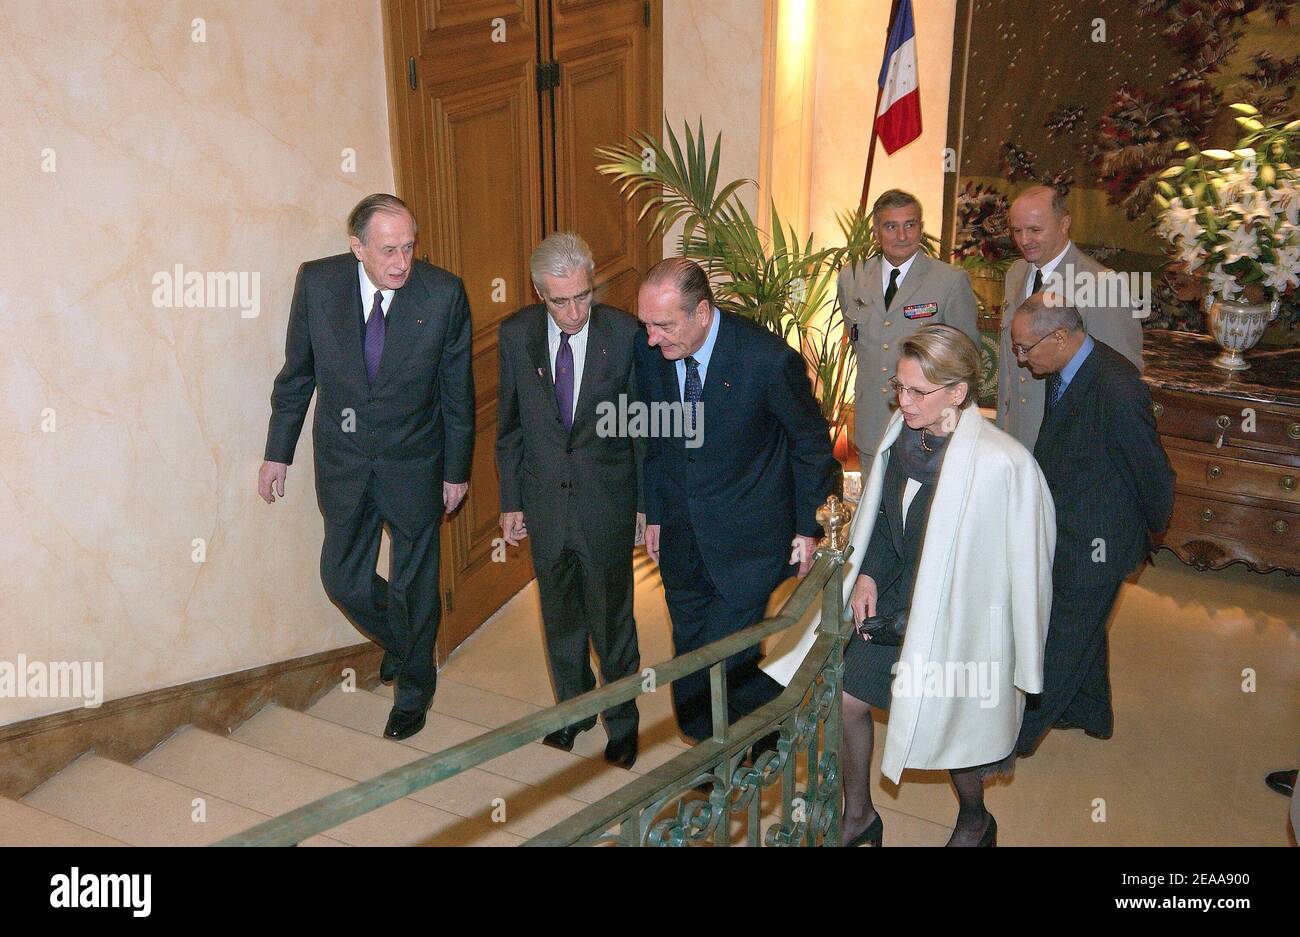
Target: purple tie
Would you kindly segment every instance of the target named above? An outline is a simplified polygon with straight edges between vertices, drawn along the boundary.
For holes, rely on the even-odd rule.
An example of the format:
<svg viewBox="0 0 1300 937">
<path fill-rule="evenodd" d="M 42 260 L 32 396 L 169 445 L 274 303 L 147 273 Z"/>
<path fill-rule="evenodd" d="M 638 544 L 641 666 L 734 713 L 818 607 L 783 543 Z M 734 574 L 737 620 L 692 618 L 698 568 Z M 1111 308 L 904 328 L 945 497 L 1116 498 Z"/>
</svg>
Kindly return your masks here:
<svg viewBox="0 0 1300 937">
<path fill-rule="evenodd" d="M 372 310 L 366 325 L 364 343 L 364 357 L 369 383 L 374 383 L 379 367 L 384 347 L 386 331 L 386 324 L 382 306 L 383 297 L 381 291 L 376 291 Z"/>
<path fill-rule="evenodd" d="M 571 431 L 573 419 L 574 381 L 574 363 L 569 334 L 562 331 L 560 346 L 556 357 L 555 370 L 555 390 L 557 403 L 566 432 Z"/>
</svg>

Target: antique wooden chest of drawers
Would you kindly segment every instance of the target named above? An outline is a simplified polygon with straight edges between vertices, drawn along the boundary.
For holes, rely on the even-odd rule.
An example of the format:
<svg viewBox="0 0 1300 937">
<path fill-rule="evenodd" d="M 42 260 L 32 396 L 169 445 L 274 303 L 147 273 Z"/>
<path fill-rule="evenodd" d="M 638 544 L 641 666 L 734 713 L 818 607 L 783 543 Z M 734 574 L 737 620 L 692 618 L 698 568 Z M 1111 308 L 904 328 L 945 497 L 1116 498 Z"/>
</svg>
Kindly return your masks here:
<svg viewBox="0 0 1300 937">
<path fill-rule="evenodd" d="M 1197 568 L 1220 568 L 1239 561 L 1260 572 L 1281 568 L 1300 575 L 1300 349 L 1249 352 L 1250 370 L 1233 374 L 1213 367 L 1210 362 L 1219 350 L 1211 338 L 1198 334 L 1151 330 L 1145 333 L 1144 378 L 1151 391 L 1158 430 L 1176 476 L 1174 512 L 1163 545 Z"/>
</svg>

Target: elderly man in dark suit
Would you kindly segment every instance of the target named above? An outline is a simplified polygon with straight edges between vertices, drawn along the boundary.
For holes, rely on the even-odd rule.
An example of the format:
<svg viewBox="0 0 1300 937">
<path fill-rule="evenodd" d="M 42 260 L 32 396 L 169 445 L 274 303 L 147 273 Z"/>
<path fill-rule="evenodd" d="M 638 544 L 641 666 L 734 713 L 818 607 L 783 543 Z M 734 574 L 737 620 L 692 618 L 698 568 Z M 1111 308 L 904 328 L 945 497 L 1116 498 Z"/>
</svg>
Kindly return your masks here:
<svg viewBox="0 0 1300 937">
<path fill-rule="evenodd" d="M 807 573 L 820 529 L 814 513 L 840 481 L 827 426 L 812 395 L 802 358 L 776 335 L 745 319 L 716 309 L 705 271 L 689 260 L 670 257 L 650 269 L 639 291 L 638 316 L 647 329 L 648 344 L 638 343 L 637 373 L 642 395 L 651 407 L 669 405 L 682 408 L 682 435 L 651 437 L 644 467 L 647 552 L 659 563 L 672 625 L 675 654 L 684 654 L 761 620 L 771 591 L 796 570 Z M 756 646 L 726 661 L 729 720 L 734 721 L 779 695 L 781 686 L 758 668 L 759 650 Z M 713 734 L 707 671 L 696 672 L 671 684 L 677 719 L 683 734 L 698 741 Z"/>
<path fill-rule="evenodd" d="M 379 194 L 362 199 L 348 218 L 351 252 L 305 263 L 299 270 L 288 321 L 285 364 L 275 380 L 265 454 L 259 477 L 259 495 L 269 503 L 284 495 L 285 480 L 313 392 L 318 395 L 313 428 L 317 496 L 325 522 L 320 574 L 327 593 L 356 626 L 384 648 L 381 677 L 396 681 L 395 702 L 383 734 L 390 739 L 406 738 L 421 730 L 437 684 L 433 653 L 439 621 L 439 527 L 443 514 L 455 511 L 467 492 L 474 432 L 470 310 L 461 280 L 448 272 L 413 258 L 417 224 L 403 202 L 392 195 Z M 383 526 L 391 534 L 391 565 L 387 581 L 375 571 Z"/>
<path fill-rule="evenodd" d="M 1053 599 L 1044 660 L 1043 694 L 1027 708 L 1016 748 L 1020 755 L 1031 753 L 1049 728 L 1081 728 L 1095 738 L 1109 738 L 1113 728 L 1106 623 L 1121 583 L 1148 558 L 1154 539 L 1166 529 L 1173 505 L 1173 473 L 1157 434 L 1149 393 L 1136 368 L 1113 348 L 1088 334 L 1079 312 L 1054 295 L 1037 293 L 1021 304 L 1010 324 L 1013 354 L 1035 379 L 1043 378 L 1045 407 L 1034 451 L 1052 494 L 1056 510 L 1057 536 L 1053 573 Z"/>
<path fill-rule="evenodd" d="M 638 398 L 633 368 L 634 344 L 644 344 L 644 334 L 631 314 L 593 301 L 593 259 L 587 244 L 575 233 L 559 232 L 544 239 L 531 256 L 532 283 L 543 302 L 520 309 L 500 325 L 497 456 L 503 538 L 513 546 L 528 536 L 539 589 L 547 648 L 557 700 L 563 701 L 596 688 L 589 655 L 594 648 L 604 683 L 638 672 L 639 652 L 633 609 L 632 549 L 645 528 L 640 508 L 639 453 L 644 441 L 621 431 L 616 419 L 602 419 Z M 638 709 L 630 700 L 604 712 L 608 741 L 604 756 L 608 762 L 630 769 L 637 758 Z M 595 718 L 550 733 L 543 742 L 570 751 L 577 734 L 595 725 Z"/>
</svg>

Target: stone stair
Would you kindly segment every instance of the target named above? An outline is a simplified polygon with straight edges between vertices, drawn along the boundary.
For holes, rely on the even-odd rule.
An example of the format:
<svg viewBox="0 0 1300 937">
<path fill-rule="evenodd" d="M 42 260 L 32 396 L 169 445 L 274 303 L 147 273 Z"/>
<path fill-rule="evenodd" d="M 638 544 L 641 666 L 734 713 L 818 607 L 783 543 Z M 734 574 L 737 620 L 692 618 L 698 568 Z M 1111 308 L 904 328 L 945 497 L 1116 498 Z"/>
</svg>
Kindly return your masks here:
<svg viewBox="0 0 1300 937">
<path fill-rule="evenodd" d="M 226 737 L 192 727 L 184 727 L 130 766 L 88 752 L 19 801 L 0 798 L 0 845 L 206 845 L 360 781 L 481 734 L 538 709 L 537 705 L 443 679 L 424 730 L 399 744 L 379 736 L 392 704 L 391 690 L 333 690 L 304 713 L 269 705 Z M 302 845 L 517 845 L 631 781 L 634 775 L 603 762 L 604 731 L 598 728 L 579 737 L 583 742 L 571 754 L 533 743 L 310 839 Z M 682 749 L 675 743 L 635 767 L 642 772 Z"/>
</svg>

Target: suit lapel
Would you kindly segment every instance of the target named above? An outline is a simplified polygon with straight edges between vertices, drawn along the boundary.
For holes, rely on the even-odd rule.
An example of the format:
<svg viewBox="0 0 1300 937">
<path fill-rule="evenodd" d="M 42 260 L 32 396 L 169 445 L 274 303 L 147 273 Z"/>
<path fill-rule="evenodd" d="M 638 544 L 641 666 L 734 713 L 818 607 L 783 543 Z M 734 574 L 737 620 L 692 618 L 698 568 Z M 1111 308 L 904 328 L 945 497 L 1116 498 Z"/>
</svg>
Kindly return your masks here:
<svg viewBox="0 0 1300 937">
<path fill-rule="evenodd" d="M 920 288 L 924 279 L 928 276 L 930 259 L 919 249 L 906 276 L 900 284 L 890 308 L 891 313 L 902 314 L 902 309 L 914 296 Z"/>
<path fill-rule="evenodd" d="M 544 305 L 538 305 L 536 315 L 529 321 L 526 340 L 527 352 L 532 368 L 533 379 L 540 383 L 554 416 L 559 416 L 548 346 L 547 331 L 547 322 L 548 314 Z"/>
<path fill-rule="evenodd" d="M 362 306 L 359 277 L 355 262 L 349 263 L 345 257 L 325 285 L 336 299 L 330 315 L 332 327 L 342 355 L 344 373 L 362 387 L 368 387 L 361 334 L 358 323 L 362 321 Z"/>
<path fill-rule="evenodd" d="M 869 307 L 874 309 L 878 308 L 884 310 L 884 296 L 881 278 L 882 261 L 879 254 L 869 260 L 859 268 L 860 284 L 861 290 L 865 292 L 869 300 Z"/>
<path fill-rule="evenodd" d="M 609 364 L 608 352 L 609 340 L 606 313 L 601 306 L 595 305 L 592 310 L 589 319 L 582 379 L 575 404 L 573 431 L 577 430 L 580 422 L 587 422 L 584 418 L 589 408 L 594 417 L 595 410 L 586 406 L 599 380 L 604 377 Z"/>
<path fill-rule="evenodd" d="M 379 387 L 390 380 L 394 374 L 399 373 L 420 330 L 426 327 L 426 320 L 430 315 L 429 294 L 422 280 L 412 271 L 411 277 L 403 287 L 395 291 L 387 317 L 384 348 L 374 386 Z"/>
<path fill-rule="evenodd" d="M 1085 396 L 1096 377 L 1098 366 L 1098 347 L 1094 342 L 1094 347 L 1064 391 L 1061 398 L 1055 406 L 1048 410 L 1045 402 L 1045 413 L 1036 445 L 1055 435 L 1066 423 L 1066 415 L 1073 405 Z M 1046 391 L 1044 397 L 1046 401 Z"/>
<path fill-rule="evenodd" d="M 702 397 L 702 406 L 706 421 L 710 414 L 720 414 L 725 408 L 727 396 L 734 378 L 738 357 L 735 347 L 737 327 L 729 315 L 719 310 L 719 329 L 706 372 Z"/>
</svg>

